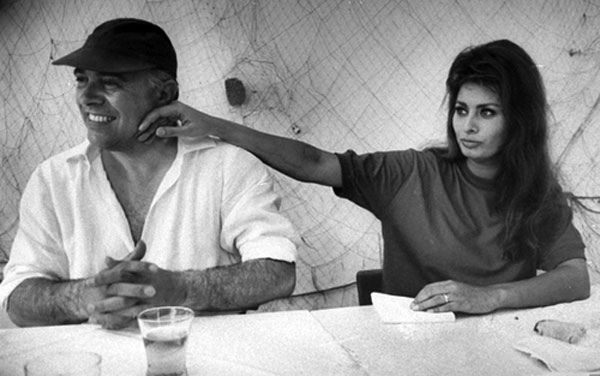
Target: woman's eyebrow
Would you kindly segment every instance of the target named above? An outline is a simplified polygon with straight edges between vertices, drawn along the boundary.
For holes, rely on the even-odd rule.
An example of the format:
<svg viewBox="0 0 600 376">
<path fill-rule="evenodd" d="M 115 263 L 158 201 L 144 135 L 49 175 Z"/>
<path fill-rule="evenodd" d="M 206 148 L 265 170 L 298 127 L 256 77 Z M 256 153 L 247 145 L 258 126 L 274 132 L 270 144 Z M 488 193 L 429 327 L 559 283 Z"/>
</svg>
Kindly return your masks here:
<svg viewBox="0 0 600 376">
<path fill-rule="evenodd" d="M 497 107 L 501 107 L 500 104 L 499 104 L 495 102 L 488 102 L 490 103 L 485 103 L 477 105 L 477 107 L 492 107 L 490 106 Z"/>
<path fill-rule="evenodd" d="M 486 103 L 481 103 L 476 105 L 476 108 L 478 108 L 490 106 L 501 107 L 499 103 L 495 102 L 488 102 Z M 468 105 L 466 102 L 458 101 L 457 99 L 456 104 L 459 105 L 460 105 L 468 107 Z"/>
</svg>

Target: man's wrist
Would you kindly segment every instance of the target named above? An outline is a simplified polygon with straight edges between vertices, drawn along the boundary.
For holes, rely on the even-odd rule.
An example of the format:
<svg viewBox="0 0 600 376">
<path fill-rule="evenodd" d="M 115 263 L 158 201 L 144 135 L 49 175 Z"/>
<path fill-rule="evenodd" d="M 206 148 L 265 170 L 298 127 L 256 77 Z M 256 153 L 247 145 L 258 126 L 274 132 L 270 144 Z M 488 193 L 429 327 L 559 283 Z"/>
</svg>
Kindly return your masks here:
<svg viewBox="0 0 600 376">
<path fill-rule="evenodd" d="M 193 307 L 193 303 L 191 300 L 192 295 L 190 291 L 192 287 L 188 277 L 185 271 L 181 272 L 173 272 L 174 286 L 176 286 L 175 291 L 174 297 L 173 301 L 175 305 L 179 305 L 184 306 L 191 308 Z"/>
</svg>

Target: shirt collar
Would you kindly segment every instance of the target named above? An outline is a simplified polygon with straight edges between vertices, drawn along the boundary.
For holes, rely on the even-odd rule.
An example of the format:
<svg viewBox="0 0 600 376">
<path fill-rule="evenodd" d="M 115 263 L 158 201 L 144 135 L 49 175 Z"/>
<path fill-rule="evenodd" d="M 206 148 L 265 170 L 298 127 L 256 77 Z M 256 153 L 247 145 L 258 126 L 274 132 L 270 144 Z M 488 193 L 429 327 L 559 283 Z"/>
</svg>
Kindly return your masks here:
<svg viewBox="0 0 600 376">
<path fill-rule="evenodd" d="M 210 137 L 206 137 L 200 140 L 192 140 L 185 138 L 178 138 L 178 154 L 184 155 L 185 154 L 199 150 L 211 148 L 216 146 L 217 144 L 216 140 Z"/>
<path fill-rule="evenodd" d="M 72 148 L 67 156 L 67 162 L 75 162 L 83 159 L 90 165 L 94 160 L 100 156 L 100 150 L 97 146 L 93 145 L 86 139 L 84 142 Z M 178 151 L 177 155 L 184 155 L 199 150 L 215 147 L 217 144 L 213 138 L 207 137 L 200 140 L 192 140 L 181 138 L 178 139 Z"/>
<path fill-rule="evenodd" d="M 459 167 L 461 171 L 462 171 L 464 175 L 466 180 L 478 188 L 489 191 L 494 191 L 497 185 L 497 181 L 494 179 L 490 179 L 482 178 L 474 174 L 468 167 L 465 160 L 458 162 Z"/>
<path fill-rule="evenodd" d="M 66 160 L 71 163 L 81 160 L 88 162 L 88 164 L 100 155 L 100 149 L 90 144 L 87 139 L 71 149 L 67 151 Z"/>
</svg>

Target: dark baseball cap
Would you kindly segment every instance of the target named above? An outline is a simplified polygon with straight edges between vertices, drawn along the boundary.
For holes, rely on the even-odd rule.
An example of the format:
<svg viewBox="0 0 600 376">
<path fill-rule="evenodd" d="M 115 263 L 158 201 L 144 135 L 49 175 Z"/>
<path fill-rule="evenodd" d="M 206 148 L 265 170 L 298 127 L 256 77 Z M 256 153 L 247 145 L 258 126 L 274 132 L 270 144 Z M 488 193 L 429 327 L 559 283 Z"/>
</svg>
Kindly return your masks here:
<svg viewBox="0 0 600 376">
<path fill-rule="evenodd" d="M 64 65 L 101 72 L 120 73 L 156 68 L 164 71 L 177 78 L 177 59 L 175 50 L 169 38 L 162 28 L 148 21 L 130 18 L 118 18 L 103 23 L 95 28 L 82 47 L 52 62 L 55 65 Z"/>
</svg>

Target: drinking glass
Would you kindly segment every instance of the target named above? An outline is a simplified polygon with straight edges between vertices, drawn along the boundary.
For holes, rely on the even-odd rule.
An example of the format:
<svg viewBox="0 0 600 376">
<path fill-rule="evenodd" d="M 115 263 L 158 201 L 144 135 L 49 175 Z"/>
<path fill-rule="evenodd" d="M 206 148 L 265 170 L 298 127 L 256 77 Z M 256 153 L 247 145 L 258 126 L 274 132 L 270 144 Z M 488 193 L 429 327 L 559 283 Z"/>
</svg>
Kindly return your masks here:
<svg viewBox="0 0 600 376">
<path fill-rule="evenodd" d="M 161 376 L 165 375 L 182 376 L 187 375 L 186 362 L 186 343 L 190 332 L 192 320 L 194 316 L 194 312 L 190 308 L 179 306 L 164 306 L 147 309 L 143 311 L 138 315 L 137 319 L 144 343 L 147 361 L 147 376 Z"/>
</svg>

